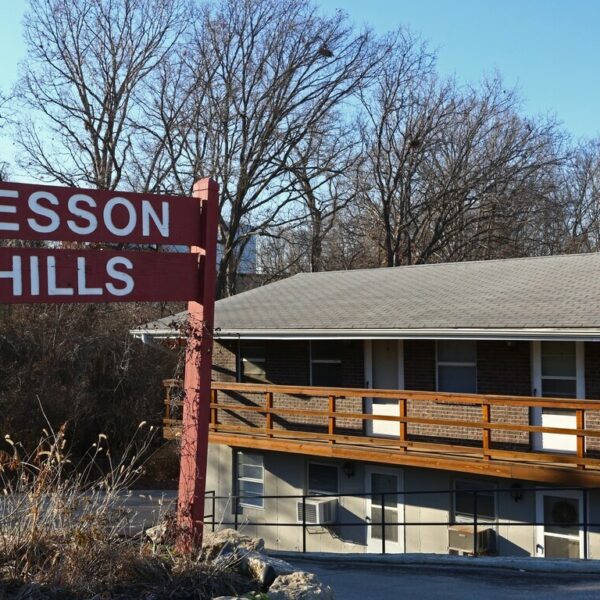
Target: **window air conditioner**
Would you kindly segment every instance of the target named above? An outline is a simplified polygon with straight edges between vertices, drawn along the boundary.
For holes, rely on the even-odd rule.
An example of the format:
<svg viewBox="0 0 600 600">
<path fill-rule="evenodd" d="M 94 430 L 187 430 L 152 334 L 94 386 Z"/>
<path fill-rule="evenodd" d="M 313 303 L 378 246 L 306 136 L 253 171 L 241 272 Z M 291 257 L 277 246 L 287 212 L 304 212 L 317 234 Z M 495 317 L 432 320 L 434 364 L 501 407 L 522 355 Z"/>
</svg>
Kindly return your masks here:
<svg viewBox="0 0 600 600">
<path fill-rule="evenodd" d="M 474 529 L 472 525 L 453 525 L 448 528 L 449 538 L 449 551 L 453 553 L 466 554 L 474 554 L 475 550 L 475 546 Z M 477 533 L 478 540 L 477 547 L 478 554 L 487 554 L 495 551 L 495 533 L 494 528 L 479 526 Z"/>
<path fill-rule="evenodd" d="M 305 500 L 306 514 L 305 524 L 310 525 L 322 525 L 334 522 L 336 518 L 337 506 L 338 502 L 337 498 L 308 498 Z M 303 523 L 303 500 L 297 500 L 297 523 Z"/>
</svg>

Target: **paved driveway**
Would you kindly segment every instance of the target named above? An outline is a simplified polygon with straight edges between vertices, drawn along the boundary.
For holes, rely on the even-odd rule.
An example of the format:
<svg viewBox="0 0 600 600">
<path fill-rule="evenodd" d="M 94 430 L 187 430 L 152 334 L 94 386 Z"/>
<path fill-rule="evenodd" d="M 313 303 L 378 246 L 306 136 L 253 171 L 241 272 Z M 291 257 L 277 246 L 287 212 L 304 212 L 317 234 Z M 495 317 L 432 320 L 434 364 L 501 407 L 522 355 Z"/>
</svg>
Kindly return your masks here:
<svg viewBox="0 0 600 600">
<path fill-rule="evenodd" d="M 600 575 L 592 575 L 565 573 L 531 573 L 500 569 L 462 568 L 447 566 L 392 565 L 327 563 L 292 559 L 292 564 L 300 569 L 313 572 L 334 589 L 336 600 L 472 600 L 557 600 L 561 599 L 583 600 L 600 598 Z"/>
</svg>

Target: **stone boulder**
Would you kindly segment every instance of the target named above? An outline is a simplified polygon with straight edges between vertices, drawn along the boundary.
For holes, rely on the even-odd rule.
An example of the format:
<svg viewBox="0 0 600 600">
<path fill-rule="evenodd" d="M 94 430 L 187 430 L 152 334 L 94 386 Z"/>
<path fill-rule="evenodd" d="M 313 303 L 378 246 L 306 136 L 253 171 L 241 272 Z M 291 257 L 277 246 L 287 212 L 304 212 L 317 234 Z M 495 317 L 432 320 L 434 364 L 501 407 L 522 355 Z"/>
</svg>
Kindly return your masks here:
<svg viewBox="0 0 600 600">
<path fill-rule="evenodd" d="M 290 564 L 283 560 L 265 555 L 255 551 L 251 551 L 244 555 L 241 560 L 241 570 L 246 574 L 260 583 L 263 591 L 268 590 L 278 576 L 289 575 L 295 571 L 294 567 Z"/>
<path fill-rule="evenodd" d="M 277 577 L 269 589 L 266 597 L 270 600 L 334 600 L 333 592 L 330 587 L 322 583 L 314 574 L 305 572 L 295 572 L 290 574 Z"/>
<path fill-rule="evenodd" d="M 211 561 L 222 555 L 233 553 L 238 555 L 241 559 L 246 552 L 261 552 L 264 548 L 264 540 L 261 538 L 252 538 L 232 529 L 224 529 L 217 532 L 205 532 L 203 537 L 202 558 L 207 561 Z"/>
</svg>

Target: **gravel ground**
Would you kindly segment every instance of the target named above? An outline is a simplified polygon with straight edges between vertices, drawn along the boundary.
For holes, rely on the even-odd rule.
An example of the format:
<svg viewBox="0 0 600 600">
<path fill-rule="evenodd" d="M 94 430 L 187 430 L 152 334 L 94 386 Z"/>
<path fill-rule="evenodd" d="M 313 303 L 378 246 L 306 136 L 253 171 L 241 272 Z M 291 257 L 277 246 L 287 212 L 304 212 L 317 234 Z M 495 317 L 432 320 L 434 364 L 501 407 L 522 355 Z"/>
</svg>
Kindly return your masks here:
<svg viewBox="0 0 600 600">
<path fill-rule="evenodd" d="M 297 568 L 315 573 L 324 582 L 334 589 L 336 600 L 420 600 L 460 600 L 480 598 L 487 600 L 556 600 L 562 599 L 583 600 L 600 598 L 600 575 L 565 573 L 531 573 L 500 569 L 473 568 L 460 568 L 449 566 L 392 565 L 328 563 L 295 559 L 290 561 Z"/>
</svg>

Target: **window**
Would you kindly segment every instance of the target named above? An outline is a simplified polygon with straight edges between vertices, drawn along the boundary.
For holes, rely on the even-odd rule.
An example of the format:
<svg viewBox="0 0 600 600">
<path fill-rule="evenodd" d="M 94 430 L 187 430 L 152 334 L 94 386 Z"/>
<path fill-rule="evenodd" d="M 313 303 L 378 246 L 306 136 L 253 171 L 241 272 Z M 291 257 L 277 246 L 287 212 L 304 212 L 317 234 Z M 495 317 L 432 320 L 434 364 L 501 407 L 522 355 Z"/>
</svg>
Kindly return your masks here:
<svg viewBox="0 0 600 600">
<path fill-rule="evenodd" d="M 576 398 L 577 394 L 576 357 L 576 347 L 575 342 L 541 342 L 541 378 L 542 396 L 549 397 Z"/>
<path fill-rule="evenodd" d="M 456 522 L 473 522 L 475 513 L 475 492 L 477 492 L 477 515 L 478 521 L 485 522 L 495 521 L 496 517 L 495 495 L 495 486 L 485 483 L 467 480 L 456 480 L 454 483 L 454 517 Z"/>
<path fill-rule="evenodd" d="M 237 494 L 239 497 L 238 505 L 242 507 L 259 508 L 264 508 L 264 474 L 263 455 L 239 451 L 236 453 L 237 485 Z"/>
<path fill-rule="evenodd" d="M 262 382 L 266 381 L 266 351 L 265 342 L 260 340 L 244 340 L 240 342 L 239 351 L 239 359 L 238 380 L 244 382 Z"/>
<path fill-rule="evenodd" d="M 442 340 L 437 342 L 437 391 L 472 393 L 477 393 L 476 347 L 476 341 L 469 341 Z"/>
<path fill-rule="evenodd" d="M 338 478 L 339 478 L 337 466 L 317 463 L 308 463 L 308 481 L 307 492 L 309 495 L 314 494 L 320 494 L 325 495 L 332 494 L 334 495 L 339 493 Z"/>
<path fill-rule="evenodd" d="M 338 342 L 334 341 L 312 341 L 310 345 L 311 379 L 310 384 L 315 386 L 338 387 L 342 386 L 342 368 L 340 356 L 340 346 Z"/>
</svg>

